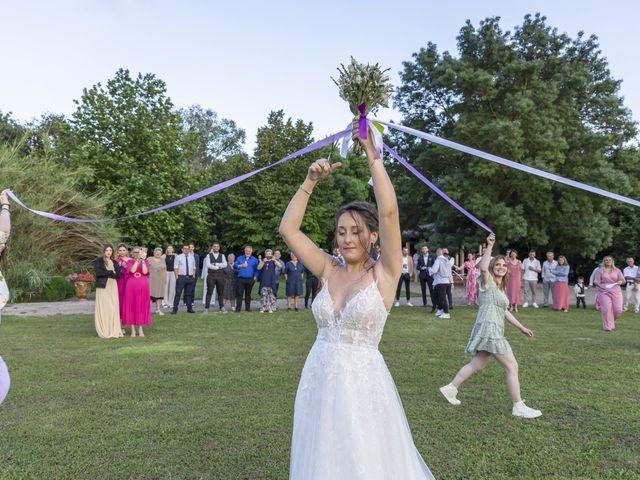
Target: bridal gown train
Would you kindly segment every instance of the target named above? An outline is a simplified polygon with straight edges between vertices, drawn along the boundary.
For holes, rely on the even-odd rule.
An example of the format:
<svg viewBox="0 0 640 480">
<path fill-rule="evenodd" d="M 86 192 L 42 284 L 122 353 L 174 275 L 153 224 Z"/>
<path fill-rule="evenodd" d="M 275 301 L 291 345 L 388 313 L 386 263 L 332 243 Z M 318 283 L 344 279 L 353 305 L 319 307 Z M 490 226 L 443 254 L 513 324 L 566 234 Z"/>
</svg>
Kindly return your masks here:
<svg viewBox="0 0 640 480">
<path fill-rule="evenodd" d="M 305 363 L 296 395 L 290 469 L 290 480 L 396 480 L 433 479 L 432 474 L 415 447 L 402 405 L 394 383 L 378 347 L 388 313 L 375 281 L 348 300 L 341 312 L 335 312 L 327 279 L 312 305 L 312 310 L 318 326 L 318 335 Z"/>
</svg>

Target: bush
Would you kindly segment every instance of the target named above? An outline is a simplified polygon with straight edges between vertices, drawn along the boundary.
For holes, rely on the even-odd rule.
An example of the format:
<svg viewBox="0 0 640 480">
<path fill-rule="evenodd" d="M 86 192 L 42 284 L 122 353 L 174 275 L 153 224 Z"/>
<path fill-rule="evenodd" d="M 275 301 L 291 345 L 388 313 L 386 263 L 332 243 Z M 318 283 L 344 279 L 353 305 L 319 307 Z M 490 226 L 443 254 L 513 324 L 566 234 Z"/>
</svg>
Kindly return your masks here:
<svg viewBox="0 0 640 480">
<path fill-rule="evenodd" d="M 73 284 L 65 280 L 65 278 L 61 276 L 52 276 L 44 288 L 43 293 L 46 300 L 50 302 L 61 301 L 73 295 L 74 290 L 73 288 Z"/>
</svg>

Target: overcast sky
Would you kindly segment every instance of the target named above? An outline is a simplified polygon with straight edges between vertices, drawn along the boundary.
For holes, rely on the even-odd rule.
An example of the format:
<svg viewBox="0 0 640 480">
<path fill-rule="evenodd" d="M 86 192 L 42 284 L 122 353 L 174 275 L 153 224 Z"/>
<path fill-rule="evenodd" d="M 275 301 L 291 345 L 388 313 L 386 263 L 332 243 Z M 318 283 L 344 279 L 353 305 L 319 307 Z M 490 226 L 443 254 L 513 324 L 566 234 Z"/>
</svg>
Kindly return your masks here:
<svg viewBox="0 0 640 480">
<path fill-rule="evenodd" d="M 623 80 L 621 91 L 636 120 L 640 120 L 640 57 L 637 39 L 640 1 L 535 1 L 459 0 L 455 2 L 409 1 L 337 1 L 311 2 L 302 0 L 244 1 L 61 0 L 37 1 L 0 0 L 0 110 L 24 122 L 48 112 L 70 114 L 74 109 L 73 99 L 81 98 L 82 89 L 111 78 L 120 66 L 136 72 L 152 72 L 167 83 L 168 93 L 177 107 L 199 104 L 233 120 L 248 132 L 246 149 L 252 153 L 257 128 L 264 124 L 270 110 L 283 109 L 288 116 L 314 122 L 316 138 L 341 130 L 350 119 L 350 113 L 330 78 L 339 64 L 348 62 L 351 54 L 362 62 L 377 62 L 389 68 L 395 85 L 403 62 L 431 40 L 442 50 L 456 51 L 456 36 L 467 18 L 475 25 L 488 16 L 500 16 L 505 31 L 521 23 L 525 14 L 539 12 L 548 17 L 548 23 L 573 37 L 581 30 L 597 35 L 614 77 Z M 387 111 L 377 115 L 382 119 L 400 119 L 398 112 Z"/>
</svg>

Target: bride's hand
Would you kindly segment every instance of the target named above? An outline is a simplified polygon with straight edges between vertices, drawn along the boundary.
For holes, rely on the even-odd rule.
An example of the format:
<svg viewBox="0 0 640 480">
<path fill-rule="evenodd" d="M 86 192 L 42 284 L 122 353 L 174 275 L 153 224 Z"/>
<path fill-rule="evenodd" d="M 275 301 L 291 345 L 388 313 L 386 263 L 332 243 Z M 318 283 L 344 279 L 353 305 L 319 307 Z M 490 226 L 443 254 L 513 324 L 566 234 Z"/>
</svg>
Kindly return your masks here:
<svg viewBox="0 0 640 480">
<path fill-rule="evenodd" d="M 331 164 L 330 160 L 326 159 L 318 159 L 310 165 L 308 171 L 307 178 L 312 181 L 318 181 L 325 177 L 338 168 L 343 164 L 338 162 Z"/>
<path fill-rule="evenodd" d="M 353 142 L 359 142 L 362 146 L 367 155 L 372 154 L 375 158 L 375 149 L 370 131 L 367 132 L 367 139 L 361 139 L 359 135 L 359 120 L 354 120 L 352 127 L 352 138 L 351 136 Z"/>
</svg>

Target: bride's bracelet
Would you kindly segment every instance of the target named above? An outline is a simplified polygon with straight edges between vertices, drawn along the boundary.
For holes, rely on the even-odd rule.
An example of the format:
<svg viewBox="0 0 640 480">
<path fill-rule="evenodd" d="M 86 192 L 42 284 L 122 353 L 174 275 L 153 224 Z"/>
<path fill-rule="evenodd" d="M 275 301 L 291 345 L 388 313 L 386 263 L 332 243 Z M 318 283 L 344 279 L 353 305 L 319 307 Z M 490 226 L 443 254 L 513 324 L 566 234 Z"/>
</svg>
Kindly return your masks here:
<svg viewBox="0 0 640 480">
<path fill-rule="evenodd" d="M 300 186 L 299 189 L 300 190 L 307 194 L 307 195 L 311 196 L 312 192 L 311 192 L 307 190 L 302 186 Z"/>
</svg>

